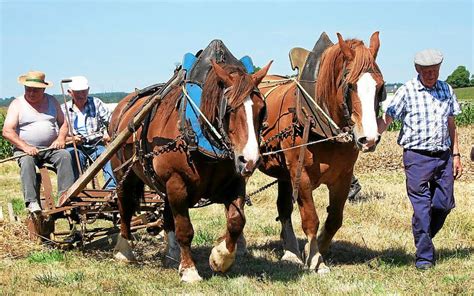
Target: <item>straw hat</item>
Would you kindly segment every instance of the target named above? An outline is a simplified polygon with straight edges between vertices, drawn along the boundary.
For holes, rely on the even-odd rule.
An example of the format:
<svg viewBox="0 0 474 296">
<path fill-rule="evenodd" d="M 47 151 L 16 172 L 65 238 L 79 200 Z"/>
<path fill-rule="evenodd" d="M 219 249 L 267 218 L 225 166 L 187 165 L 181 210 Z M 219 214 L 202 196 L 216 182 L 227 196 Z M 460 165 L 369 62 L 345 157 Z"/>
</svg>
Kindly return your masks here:
<svg viewBox="0 0 474 296">
<path fill-rule="evenodd" d="M 39 88 L 45 88 L 52 87 L 54 83 L 47 81 L 45 81 L 45 73 L 38 71 L 30 71 L 24 75 L 19 76 L 18 78 L 18 82 L 23 85 L 30 87 Z"/>
</svg>

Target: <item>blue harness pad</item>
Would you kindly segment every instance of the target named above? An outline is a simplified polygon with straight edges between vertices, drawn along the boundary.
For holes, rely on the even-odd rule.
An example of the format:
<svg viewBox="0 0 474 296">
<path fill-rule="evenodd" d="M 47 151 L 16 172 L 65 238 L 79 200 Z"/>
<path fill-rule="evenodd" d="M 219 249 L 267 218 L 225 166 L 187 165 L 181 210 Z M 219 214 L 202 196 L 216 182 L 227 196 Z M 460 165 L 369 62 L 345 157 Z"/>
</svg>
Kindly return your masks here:
<svg viewBox="0 0 474 296">
<path fill-rule="evenodd" d="M 186 103 L 185 116 L 185 120 L 189 122 L 193 131 L 195 132 L 196 138 L 195 140 L 199 150 L 219 156 L 225 154 L 222 150 L 212 145 L 210 141 L 206 137 L 203 132 L 199 119 L 200 114 L 199 113 L 190 102 L 187 102 L 188 98 L 184 97 L 182 103 Z M 201 102 L 202 88 L 197 84 L 186 81 L 185 88 L 189 96 L 196 106 L 200 106 Z M 197 59 L 192 53 L 186 53 L 183 58 L 182 67 L 187 72 L 186 76 L 187 78 L 189 73 Z M 254 66 L 250 56 L 244 56 L 240 61 L 249 75 L 250 74 L 254 73 Z"/>
<path fill-rule="evenodd" d="M 240 61 L 244 66 L 248 74 L 253 74 L 255 72 L 255 68 L 252 60 L 249 56 L 245 56 L 241 58 Z"/>
<path fill-rule="evenodd" d="M 202 132 L 201 125 L 199 121 L 199 113 L 194 108 L 191 103 L 188 102 L 186 105 L 186 109 L 185 114 L 186 114 L 186 118 L 190 123 L 192 128 L 196 135 L 196 142 L 199 148 L 206 151 L 219 155 L 223 154 L 223 151 L 212 145 Z M 192 83 L 186 83 L 185 87 L 187 92 L 189 96 L 197 106 L 200 106 L 202 90 L 200 86 L 196 84 Z"/>
</svg>

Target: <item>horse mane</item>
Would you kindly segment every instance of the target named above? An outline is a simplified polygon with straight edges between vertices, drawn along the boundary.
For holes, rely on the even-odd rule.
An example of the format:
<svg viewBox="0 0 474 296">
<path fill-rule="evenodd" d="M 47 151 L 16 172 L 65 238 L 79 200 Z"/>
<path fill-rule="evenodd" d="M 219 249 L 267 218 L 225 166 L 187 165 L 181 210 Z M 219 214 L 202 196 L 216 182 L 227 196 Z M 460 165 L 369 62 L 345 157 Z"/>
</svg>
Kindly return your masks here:
<svg viewBox="0 0 474 296">
<path fill-rule="evenodd" d="M 325 51 L 321 60 L 321 64 L 317 79 L 316 98 L 319 100 L 329 101 L 336 97 L 338 87 L 339 87 L 342 79 L 343 60 L 343 54 L 338 42 Z M 375 70 L 380 71 L 370 50 L 366 47 L 362 41 L 355 39 L 350 39 L 345 41 L 350 48 L 354 51 L 354 58 L 350 63 L 350 70 L 345 78 L 346 82 L 351 84 L 356 82 L 363 72 L 367 72 L 371 70 Z M 338 72 L 337 69 L 341 69 Z"/>
<path fill-rule="evenodd" d="M 213 69 L 211 69 L 204 84 L 202 95 L 201 105 L 200 107 L 202 112 L 211 123 L 213 123 L 217 117 L 220 102 L 223 92 L 226 88 L 224 84 L 217 76 Z M 234 86 L 230 90 L 227 97 L 228 101 L 227 103 L 230 108 L 235 108 L 243 104 L 247 96 L 255 86 L 250 75 L 249 76 L 241 66 L 221 64 L 222 67 L 231 75 L 234 82 L 235 82 Z"/>
</svg>

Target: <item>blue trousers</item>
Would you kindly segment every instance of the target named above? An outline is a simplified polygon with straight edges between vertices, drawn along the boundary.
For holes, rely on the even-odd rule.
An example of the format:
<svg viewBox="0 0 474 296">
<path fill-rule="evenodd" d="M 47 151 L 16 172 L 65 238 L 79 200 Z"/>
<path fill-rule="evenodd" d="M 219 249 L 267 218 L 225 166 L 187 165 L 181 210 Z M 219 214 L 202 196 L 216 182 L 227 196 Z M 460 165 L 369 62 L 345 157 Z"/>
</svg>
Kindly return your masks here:
<svg viewBox="0 0 474 296">
<path fill-rule="evenodd" d="M 87 161 L 87 157 L 85 153 L 94 161 L 105 151 L 105 147 L 102 145 L 97 145 L 92 148 L 82 147 L 78 150 L 78 154 L 82 168 L 86 167 Z M 105 165 L 102 170 L 103 170 L 104 177 L 106 184 L 106 189 L 116 189 L 116 182 L 111 165 L 109 160 Z M 77 163 L 73 147 L 66 148 L 69 152 L 73 161 L 73 168 L 74 174 L 78 179 L 79 173 L 77 167 Z"/>
<path fill-rule="evenodd" d="M 454 183 L 452 157 L 449 150 L 433 155 L 427 152 L 410 150 L 405 150 L 403 154 L 403 160 L 405 168 L 407 193 L 413 207 L 414 212 L 412 220 L 412 227 L 416 249 L 416 265 L 428 262 L 435 263 L 435 249 L 432 240 L 444 224 L 445 220 L 451 209 L 455 207 L 453 188 Z"/>
</svg>

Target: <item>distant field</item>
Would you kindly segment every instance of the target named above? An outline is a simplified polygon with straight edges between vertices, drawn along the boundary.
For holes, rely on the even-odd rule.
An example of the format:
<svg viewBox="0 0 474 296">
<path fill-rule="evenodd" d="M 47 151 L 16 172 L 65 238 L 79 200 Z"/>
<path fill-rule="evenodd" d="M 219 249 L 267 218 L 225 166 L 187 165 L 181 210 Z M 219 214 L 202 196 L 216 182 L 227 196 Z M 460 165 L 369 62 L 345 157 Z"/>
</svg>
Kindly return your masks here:
<svg viewBox="0 0 474 296">
<path fill-rule="evenodd" d="M 459 101 L 465 101 L 474 103 L 474 87 L 469 87 L 465 88 L 462 88 L 454 89 L 454 91 Z"/>
</svg>

